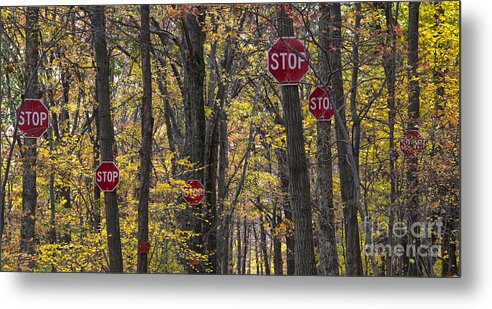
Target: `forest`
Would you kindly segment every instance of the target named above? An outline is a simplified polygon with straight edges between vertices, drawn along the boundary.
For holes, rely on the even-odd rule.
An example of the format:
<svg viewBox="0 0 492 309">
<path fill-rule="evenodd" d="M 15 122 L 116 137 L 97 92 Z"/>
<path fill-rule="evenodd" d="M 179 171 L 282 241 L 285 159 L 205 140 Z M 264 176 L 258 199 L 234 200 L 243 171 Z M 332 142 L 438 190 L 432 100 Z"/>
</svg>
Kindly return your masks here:
<svg viewBox="0 0 492 309">
<path fill-rule="evenodd" d="M 456 1 L 424 2 L 353 2 L 248 4 L 0 7 L 0 272 L 99 272 L 134 273 L 433 277 L 460 277 L 460 3 Z"/>
</svg>

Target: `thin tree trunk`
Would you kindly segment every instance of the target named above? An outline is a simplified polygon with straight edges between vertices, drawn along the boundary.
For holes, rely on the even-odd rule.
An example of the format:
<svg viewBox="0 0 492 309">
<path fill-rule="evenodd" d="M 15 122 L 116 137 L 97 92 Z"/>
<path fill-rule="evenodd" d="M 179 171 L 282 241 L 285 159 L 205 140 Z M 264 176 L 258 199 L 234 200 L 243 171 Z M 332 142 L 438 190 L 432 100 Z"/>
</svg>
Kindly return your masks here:
<svg viewBox="0 0 492 309">
<path fill-rule="evenodd" d="M 239 219 L 236 224 L 236 228 L 237 232 L 236 236 L 237 238 L 237 274 L 241 274 L 242 256 L 242 251 L 241 232 L 241 223 Z"/>
<path fill-rule="evenodd" d="M 205 197 L 206 201 L 205 205 L 204 214 L 203 235 L 206 246 L 206 253 L 208 257 L 208 265 L 210 265 L 212 274 L 217 272 L 217 260 L 216 256 L 217 252 L 217 190 L 219 138 L 220 107 L 215 95 L 215 89 L 219 78 L 218 73 L 218 66 L 216 58 L 217 44 L 215 40 L 212 45 L 209 59 L 209 71 L 207 101 L 207 107 L 213 110 L 213 117 L 206 119 L 205 167 L 205 187 L 206 193 Z M 217 29 L 217 25 L 214 15 L 211 15 L 211 22 L 214 33 Z"/>
<path fill-rule="evenodd" d="M 142 78 L 143 90 L 141 114 L 141 124 L 142 144 L 140 152 L 140 185 L 138 211 L 138 243 L 141 244 L 149 241 L 148 215 L 151 165 L 152 153 L 152 139 L 153 129 L 152 106 L 152 77 L 150 55 L 150 45 L 151 45 L 149 25 L 150 5 L 141 5 L 141 33 L 140 44 L 142 63 Z M 140 273 L 148 273 L 148 260 L 147 253 L 138 253 L 138 264 L 137 271 Z"/>
<path fill-rule="evenodd" d="M 242 274 L 246 274 L 246 268 L 247 258 L 248 248 L 249 242 L 248 244 L 249 232 L 249 227 L 246 220 L 246 216 L 244 219 L 243 226 L 243 251 L 242 266 Z"/>
<path fill-rule="evenodd" d="M 318 244 L 320 257 L 319 270 L 319 275 L 338 276 L 338 256 L 336 242 L 336 238 L 335 215 L 333 199 L 332 174 L 331 129 L 331 121 L 317 121 L 317 171 L 316 194 L 319 211 L 318 238 Z M 322 4 L 321 9 L 319 41 L 320 46 L 318 67 L 322 78 L 321 83 L 324 88 L 326 93 L 328 93 L 329 64 L 329 60 L 326 52 L 329 47 L 329 19 L 330 17 L 329 8 L 326 4 Z"/>
<path fill-rule="evenodd" d="M 228 136 L 226 112 L 221 107 L 221 115 L 219 123 L 219 159 L 218 182 L 218 203 L 217 216 L 218 226 L 217 257 L 218 261 L 217 264 L 219 269 L 216 273 L 223 274 L 228 274 L 229 252 L 228 244 L 229 244 L 230 217 L 227 210 L 225 208 L 225 200 L 227 196 L 226 177 L 228 162 Z"/>
<path fill-rule="evenodd" d="M 279 209 L 274 205 L 273 209 L 271 234 L 273 238 L 274 258 L 274 275 L 283 275 L 283 269 L 282 248 L 282 244 L 281 239 L 279 235 L 277 235 L 277 228 L 281 222 L 281 217 Z"/>
<path fill-rule="evenodd" d="M 385 3 L 387 31 L 387 40 L 386 44 L 390 47 L 390 51 L 384 55 L 383 62 L 387 82 L 388 100 L 387 98 L 388 110 L 389 142 L 390 152 L 389 170 L 390 184 L 389 226 L 388 227 L 389 231 L 393 230 L 395 211 L 394 209 L 397 197 L 397 183 L 396 166 L 397 152 L 395 145 L 394 133 L 395 129 L 396 107 L 395 103 L 396 65 L 396 35 L 395 31 L 396 21 L 396 16 L 393 15 L 393 3 Z M 388 253 L 386 260 L 386 276 L 393 276 L 392 262 L 391 264 L 392 256 Z M 389 233 L 388 244 L 393 248 L 393 241 L 392 237 L 393 233 Z"/>
<path fill-rule="evenodd" d="M 307 162 L 302 124 L 302 115 L 299 94 L 299 90 L 297 85 L 282 85 L 282 102 L 286 127 L 287 143 L 287 157 L 289 172 L 290 195 L 291 205 L 293 212 L 295 243 L 295 275 L 316 275 L 314 252 L 312 225 L 312 211 L 311 206 L 309 174 Z M 277 12 L 277 23 L 280 37 L 292 37 L 294 34 L 292 19 L 287 16 L 283 5 L 280 5 Z"/>
<path fill-rule="evenodd" d="M 207 140 L 208 142 L 205 147 L 206 151 L 205 183 L 206 193 L 206 207 L 204 215 L 204 243 L 206 243 L 206 252 L 211 270 L 212 273 L 216 273 L 218 268 L 216 255 L 217 253 L 217 176 L 219 141 L 218 142 L 219 136 L 220 117 L 218 108 L 215 106 L 215 116 L 212 121 L 210 121 L 207 127 L 209 128 L 207 136 L 211 136 Z"/>
<path fill-rule="evenodd" d="M 259 258 L 260 247 L 258 239 L 257 231 L 255 227 L 255 223 L 252 224 L 254 237 L 255 258 L 256 270 L 256 274 L 259 275 L 260 273 L 260 256 Z"/>
<path fill-rule="evenodd" d="M 93 109 L 93 116 L 95 120 L 95 136 L 93 142 L 93 170 L 97 169 L 100 163 L 100 128 L 99 113 L 99 109 L 96 105 Z M 94 182 L 93 187 L 93 204 L 94 202 L 93 211 L 93 221 L 92 228 L 95 233 L 99 232 L 101 228 L 101 191 L 99 187 Z M 96 93 L 98 92 L 96 84 Z"/>
<path fill-rule="evenodd" d="M 227 117 L 225 109 L 228 85 L 225 81 L 232 74 L 234 49 L 233 51 L 232 42 L 228 42 L 224 52 L 225 55 L 222 64 L 222 68 L 227 75 L 221 75 L 221 70 L 216 68 L 219 79 L 218 82 L 217 99 L 220 103 L 218 114 L 218 168 L 217 191 L 217 204 L 215 218 L 217 238 L 216 241 L 217 260 L 216 264 L 218 268 L 217 273 L 223 274 L 227 274 L 227 266 L 229 255 L 227 248 L 229 233 L 230 216 L 225 208 L 225 200 L 227 196 L 227 192 L 226 179 L 228 163 L 228 140 Z"/>
<path fill-rule="evenodd" d="M 270 264 L 268 256 L 267 243 L 266 234 L 264 226 L 263 214 L 260 217 L 260 244 L 263 257 L 263 259 L 265 267 L 265 271 L 266 275 L 270 275 L 271 273 Z"/>
<path fill-rule="evenodd" d="M 285 150 L 278 148 L 275 150 L 277 159 L 278 167 L 278 171 L 282 195 L 282 201 L 283 211 L 285 219 L 288 223 L 292 223 L 292 212 L 290 203 L 289 198 L 289 179 L 287 161 L 287 155 Z M 295 263 L 294 259 L 295 245 L 295 239 L 292 231 L 288 230 L 286 236 L 286 253 L 287 275 L 295 275 Z"/>
<path fill-rule="evenodd" d="M 409 85 L 409 101 L 408 112 L 409 120 L 407 124 L 407 129 L 418 129 L 420 114 L 420 88 L 418 78 L 418 42 L 419 30 L 418 26 L 419 18 L 419 2 L 409 2 L 409 9 L 408 32 L 408 65 L 410 69 L 408 73 Z M 418 188 L 418 157 L 406 157 L 407 175 L 406 205 L 406 220 L 409 227 L 418 220 L 419 197 Z M 411 249 L 406 260 L 406 267 L 409 276 L 419 276 L 417 255 Z M 411 236 L 412 233 L 408 233 L 407 244 L 413 244 L 417 249 L 419 241 Z"/>
<path fill-rule="evenodd" d="M 109 79 L 110 75 L 109 66 L 109 56 L 107 51 L 105 6 L 95 6 L 93 10 L 93 27 L 95 58 L 97 67 L 96 72 L 97 96 L 99 107 L 100 137 L 100 145 L 101 161 L 114 161 L 113 147 L 114 139 L 114 134 L 113 123 L 111 117 Z M 105 204 L 106 226 L 108 238 L 109 260 L 110 263 L 109 268 L 110 272 L 123 272 L 123 265 L 118 210 L 116 189 L 112 192 L 105 192 L 104 196 Z"/>
<path fill-rule="evenodd" d="M 352 62 L 353 62 L 350 98 L 350 102 L 351 116 L 353 124 L 352 131 L 353 155 L 357 170 L 359 173 L 359 159 L 360 145 L 361 123 L 361 119 L 358 114 L 356 105 L 357 99 L 357 89 L 359 69 L 359 32 L 361 20 L 361 6 L 360 2 L 355 4 L 356 12 L 354 28 L 355 28 L 353 47 L 352 50 Z"/>
<path fill-rule="evenodd" d="M 332 79 L 332 85 L 335 113 L 339 172 L 343 206 L 345 235 L 346 263 L 346 275 L 351 276 L 362 276 L 362 264 L 359 239 L 359 234 L 357 214 L 357 198 L 355 188 L 354 174 L 350 166 L 349 149 L 352 145 L 343 132 L 347 132 L 347 127 L 345 117 L 345 101 L 342 76 L 341 51 L 341 12 L 340 3 L 330 3 L 331 22 L 332 28 L 330 28 L 330 40 L 332 48 L 329 49 L 329 54 Z"/>
</svg>

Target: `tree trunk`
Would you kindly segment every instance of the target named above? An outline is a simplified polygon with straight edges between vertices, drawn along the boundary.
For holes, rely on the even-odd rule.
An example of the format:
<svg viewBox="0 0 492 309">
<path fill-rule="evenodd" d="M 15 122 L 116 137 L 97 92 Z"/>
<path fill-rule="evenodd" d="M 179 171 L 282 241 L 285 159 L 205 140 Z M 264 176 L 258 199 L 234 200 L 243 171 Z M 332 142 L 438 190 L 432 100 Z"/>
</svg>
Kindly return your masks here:
<svg viewBox="0 0 492 309">
<path fill-rule="evenodd" d="M 387 98 L 388 112 L 389 140 L 390 154 L 389 168 L 390 186 L 389 224 L 388 228 L 389 232 L 393 230 L 395 211 L 395 206 L 397 195 L 397 186 L 396 163 L 398 153 L 395 147 L 395 141 L 394 136 L 396 112 L 395 98 L 396 82 L 396 35 L 395 31 L 396 21 L 396 16 L 393 15 L 393 3 L 385 3 L 385 9 L 387 29 L 387 36 L 386 45 L 391 49 L 384 55 L 383 62 L 387 83 L 388 99 Z M 393 276 L 392 264 L 391 261 L 392 257 L 388 254 L 386 258 L 386 276 Z M 388 238 L 388 244 L 393 248 L 393 241 L 392 237 L 393 233 L 389 233 Z"/>
<path fill-rule="evenodd" d="M 206 196 L 206 206 L 204 216 L 204 228 L 203 232 L 204 236 L 204 243 L 206 243 L 206 253 L 208 257 L 208 263 L 210 266 L 212 274 L 217 272 L 217 260 L 216 256 L 217 246 L 217 173 L 218 162 L 219 140 L 220 115 L 219 109 L 215 106 L 215 115 L 212 120 L 208 121 L 207 130 L 206 156 L 205 180 Z"/>
<path fill-rule="evenodd" d="M 278 167 L 278 171 L 282 195 L 282 202 L 284 216 L 289 225 L 292 221 L 292 213 L 291 206 L 289 200 L 289 179 L 287 161 L 287 155 L 285 150 L 278 148 L 275 150 L 277 159 Z M 287 275 L 295 275 L 295 263 L 294 259 L 295 245 L 295 241 L 293 231 L 288 230 L 286 236 L 286 253 Z M 284 125 L 283 121 L 282 123 L 283 127 Z"/>
<path fill-rule="evenodd" d="M 225 111 L 221 107 L 221 115 L 219 123 L 219 160 L 218 183 L 218 204 L 217 215 L 218 227 L 217 256 L 218 261 L 217 263 L 218 269 L 217 274 L 228 274 L 229 253 L 230 223 L 228 212 L 225 208 L 225 201 L 227 193 L 226 182 L 226 177 L 228 162 L 228 139 L 227 120 Z"/>
<path fill-rule="evenodd" d="M 218 88 L 216 98 L 220 103 L 218 111 L 218 121 L 217 125 L 218 135 L 218 168 L 217 191 L 217 204 L 215 216 L 216 232 L 216 263 L 217 269 L 216 273 L 227 274 L 228 252 L 227 248 L 229 233 L 229 225 L 230 219 L 228 213 L 225 208 L 225 201 L 227 193 L 226 182 L 226 178 L 228 162 L 228 141 L 227 116 L 225 108 L 228 86 L 226 82 L 232 73 L 234 51 L 232 46 L 232 42 L 228 42 L 228 44 L 225 48 L 224 53 L 225 55 L 222 64 L 225 75 L 221 75 L 222 70 L 216 67 L 218 78 Z"/>
<path fill-rule="evenodd" d="M 114 161 L 113 147 L 114 139 L 114 132 L 111 114 L 109 80 L 110 75 L 109 66 L 109 57 L 107 47 L 105 17 L 105 6 L 95 6 L 93 12 L 93 28 L 96 68 L 97 99 L 99 107 L 100 139 L 100 145 L 101 161 Z M 112 192 L 105 192 L 104 196 L 105 204 L 106 226 L 108 238 L 109 259 L 110 265 L 110 272 L 123 272 L 123 265 L 120 234 L 119 219 L 119 215 L 116 189 Z"/>
<path fill-rule="evenodd" d="M 408 32 L 408 62 L 409 70 L 408 74 L 409 84 L 409 101 L 408 112 L 409 120 L 407 124 L 407 130 L 418 129 L 420 114 L 420 90 L 417 71 L 418 69 L 418 41 L 419 31 L 418 27 L 420 2 L 409 2 L 409 9 Z M 418 190 L 418 157 L 406 157 L 407 174 L 406 205 L 406 220 L 409 227 L 418 220 L 419 197 Z M 417 255 L 411 249 L 406 259 L 406 268 L 409 276 L 419 276 Z M 418 249 L 418 239 L 412 237 L 412 233 L 408 233 L 407 244 L 415 245 Z"/>
<path fill-rule="evenodd" d="M 317 121 L 317 171 L 316 194 L 319 211 L 318 238 L 319 253 L 320 255 L 319 274 L 322 275 L 334 276 L 338 275 L 338 256 L 336 242 L 335 213 L 333 199 L 332 174 L 331 131 L 331 121 Z M 321 83 L 328 94 L 329 60 L 326 52 L 329 47 L 329 8 L 326 4 L 322 4 L 321 9 L 319 41 L 320 48 L 318 52 L 319 54 L 319 61 L 318 65 L 321 78 Z"/>
<path fill-rule="evenodd" d="M 260 273 L 260 259 L 259 255 L 260 249 L 257 232 L 255 227 L 255 223 L 252 224 L 254 239 L 255 257 L 256 270 L 256 274 L 259 275 Z"/>
<path fill-rule="evenodd" d="M 287 158 L 289 171 L 290 197 L 293 214 L 295 242 L 295 275 L 316 275 L 313 240 L 312 223 L 312 217 L 309 174 L 306 155 L 302 123 L 302 115 L 299 94 L 299 90 L 297 85 L 282 85 L 282 102 L 286 127 L 287 143 Z M 282 4 L 278 10 L 278 28 L 280 37 L 290 37 L 294 36 L 293 22 L 286 14 Z"/>
<path fill-rule="evenodd" d="M 260 217 L 260 244 L 263 257 L 263 259 L 265 267 L 265 272 L 266 276 L 271 274 L 270 264 L 268 256 L 267 243 L 266 234 L 264 226 L 263 214 Z"/>
<path fill-rule="evenodd" d="M 340 3 L 330 3 L 330 16 L 331 18 L 329 36 L 332 48 L 329 49 L 329 54 L 332 79 L 332 91 L 334 102 L 334 107 L 339 112 L 335 112 L 336 124 L 336 129 L 340 182 L 343 205 L 345 235 L 346 257 L 346 275 L 351 276 L 362 276 L 362 265 L 359 241 L 359 234 L 357 214 L 357 200 L 355 188 L 354 174 L 350 167 L 349 148 L 353 146 L 344 134 L 347 130 L 345 115 L 345 99 L 343 87 L 341 55 L 341 12 Z"/>
<path fill-rule="evenodd" d="M 24 150 L 21 151 L 23 164 L 22 193 L 22 209 L 21 230 L 20 251 L 21 255 L 21 268 L 27 267 L 30 271 L 35 267 L 35 263 L 33 259 L 35 252 L 35 211 L 37 199 L 37 193 L 36 182 L 37 174 L 36 169 L 37 153 L 36 138 L 24 138 Z M 26 13 L 26 49 L 25 98 L 39 98 L 38 72 L 39 58 L 39 37 L 40 33 L 39 26 L 39 8 L 33 7 L 28 7 Z"/>
<path fill-rule="evenodd" d="M 356 164 L 357 172 L 359 172 L 359 160 L 360 144 L 361 126 L 361 122 L 362 118 L 359 118 L 356 105 L 357 101 L 357 97 L 359 66 L 360 66 L 359 59 L 359 32 L 361 20 L 361 6 L 360 2 L 355 4 L 356 12 L 354 28 L 355 28 L 353 47 L 352 50 L 352 62 L 353 62 L 350 98 L 350 102 L 351 116 L 353 124 L 352 131 L 353 156 Z"/>
<path fill-rule="evenodd" d="M 141 33 L 140 44 L 142 63 L 142 80 L 143 90 L 141 114 L 141 126 L 142 144 L 140 152 L 140 185 L 138 211 L 138 244 L 149 242 L 149 236 L 148 217 L 150 181 L 152 150 L 153 121 L 152 114 L 152 78 L 150 52 L 150 48 L 151 42 L 150 38 L 149 21 L 150 9 L 149 5 L 141 5 Z M 140 273 L 148 273 L 148 266 L 147 253 L 138 253 L 138 264 L 137 271 Z"/>
<path fill-rule="evenodd" d="M 274 267 L 274 275 L 283 275 L 283 269 L 282 248 L 282 244 L 281 239 L 279 235 L 277 235 L 277 228 L 281 222 L 281 215 L 279 209 L 274 204 L 273 208 L 272 223 L 272 227 L 271 232 L 273 239 L 274 257 L 273 261 Z"/>
<path fill-rule="evenodd" d="M 183 38 L 182 49 L 184 61 L 185 117 L 185 134 L 184 157 L 189 159 L 194 166 L 193 170 L 185 174 L 186 179 L 195 179 L 199 180 L 203 183 L 204 179 L 205 147 L 205 134 L 206 130 L 204 100 L 205 63 L 204 62 L 204 49 L 205 33 L 202 28 L 205 19 L 205 15 L 202 8 L 198 7 L 199 14 L 195 15 L 187 12 L 182 18 L 182 34 Z M 203 205 L 201 204 L 187 209 L 183 224 L 184 230 L 192 230 L 197 236 L 190 238 L 190 248 L 194 251 L 204 255 L 203 233 L 202 222 L 197 216 L 203 215 Z M 205 272 L 205 266 L 201 262 L 198 268 L 188 268 L 188 272 Z"/>
<path fill-rule="evenodd" d="M 249 234 L 249 227 L 247 223 L 246 217 L 244 218 L 243 227 L 243 248 L 242 252 L 243 254 L 242 261 L 242 265 L 241 269 L 242 269 L 241 273 L 244 274 L 246 274 L 246 268 L 247 258 L 248 248 L 249 242 L 248 244 Z"/>
<path fill-rule="evenodd" d="M 100 163 L 100 128 L 99 113 L 99 109 L 96 105 L 93 109 L 93 116 L 95 120 L 95 130 L 96 130 L 93 142 L 93 170 L 96 170 Z M 101 228 L 101 191 L 99 187 L 94 182 L 93 187 L 93 204 L 94 202 L 93 211 L 93 221 L 92 228 L 95 233 L 99 232 Z M 98 97 L 97 94 L 98 90 L 96 84 L 96 97 Z"/>
<path fill-rule="evenodd" d="M 236 224 L 237 236 L 236 234 L 237 240 L 237 274 L 241 274 L 241 273 L 242 267 L 241 269 L 242 261 L 242 250 L 241 231 L 241 223 L 239 219 L 238 220 Z"/>
</svg>

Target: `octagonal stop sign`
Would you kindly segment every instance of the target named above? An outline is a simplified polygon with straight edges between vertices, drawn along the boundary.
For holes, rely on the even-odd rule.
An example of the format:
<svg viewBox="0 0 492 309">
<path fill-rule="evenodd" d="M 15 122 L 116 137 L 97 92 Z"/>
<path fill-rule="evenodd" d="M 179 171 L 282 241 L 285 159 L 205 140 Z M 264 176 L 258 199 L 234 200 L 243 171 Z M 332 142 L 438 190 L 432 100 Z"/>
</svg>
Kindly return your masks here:
<svg viewBox="0 0 492 309">
<path fill-rule="evenodd" d="M 37 138 L 41 137 L 48 128 L 49 124 L 49 111 L 40 99 L 24 99 L 21 105 L 17 110 L 18 120 L 18 128 L 26 138 Z"/>
<path fill-rule="evenodd" d="M 115 164 L 111 161 L 103 161 L 95 171 L 95 182 L 98 187 L 104 192 L 110 192 L 114 191 L 118 184 L 120 179 L 120 174 L 118 169 Z"/>
<path fill-rule="evenodd" d="M 400 142 L 400 150 L 404 153 L 405 157 L 410 157 L 410 158 L 418 156 L 422 153 L 425 147 L 425 140 L 418 130 L 412 129 L 414 130 L 408 130 L 405 132 L 405 136 Z"/>
<path fill-rule="evenodd" d="M 268 51 L 267 62 L 267 66 L 268 70 L 279 83 L 283 85 L 297 85 L 307 72 L 309 68 L 307 60 L 308 56 L 308 52 L 302 42 L 296 38 L 292 37 L 280 37 Z"/>
<path fill-rule="evenodd" d="M 182 194 L 183 195 L 183 199 L 189 204 L 193 205 L 197 205 L 203 200 L 205 193 L 205 188 L 199 180 L 188 180 L 186 183 L 186 187 Z"/>
<path fill-rule="evenodd" d="M 333 107 L 329 99 L 330 95 L 325 93 L 324 89 L 318 86 L 309 96 L 309 103 L 308 108 L 310 112 L 317 120 L 322 121 L 328 121 L 333 117 L 334 113 Z M 327 90 L 330 91 L 330 89 Z"/>
</svg>

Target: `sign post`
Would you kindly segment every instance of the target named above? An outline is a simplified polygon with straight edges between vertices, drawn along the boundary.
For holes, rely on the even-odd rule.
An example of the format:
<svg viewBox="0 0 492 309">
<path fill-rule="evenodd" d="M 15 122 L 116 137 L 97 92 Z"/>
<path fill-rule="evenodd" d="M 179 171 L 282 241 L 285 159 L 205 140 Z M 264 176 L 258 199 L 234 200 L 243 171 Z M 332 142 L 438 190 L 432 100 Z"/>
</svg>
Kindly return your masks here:
<svg viewBox="0 0 492 309">
<path fill-rule="evenodd" d="M 405 156 L 411 158 L 419 156 L 423 151 L 425 147 L 425 139 L 418 130 L 412 129 L 414 130 L 408 130 L 405 132 L 405 136 L 400 142 L 400 148 Z"/>
<path fill-rule="evenodd" d="M 18 128 L 26 138 L 39 138 L 45 133 L 49 126 L 49 111 L 40 99 L 24 99 L 22 103 L 20 108 L 17 109 L 18 121 Z"/>
<path fill-rule="evenodd" d="M 334 113 L 333 107 L 331 103 L 329 98 L 330 96 L 326 94 L 324 89 L 318 86 L 309 96 L 309 103 L 308 108 L 310 113 L 319 121 L 329 121 L 333 117 Z"/>
<path fill-rule="evenodd" d="M 115 164 L 111 161 L 103 161 L 95 171 L 95 182 L 102 192 L 113 192 L 119 183 L 120 178 L 120 174 L 118 169 Z"/>
<path fill-rule="evenodd" d="M 199 180 L 188 180 L 186 183 L 186 188 L 183 192 L 182 194 L 183 198 L 188 204 L 193 205 L 197 205 L 203 200 L 205 193 L 205 188 Z"/>
<path fill-rule="evenodd" d="M 268 51 L 267 64 L 268 70 L 279 83 L 283 85 L 297 85 L 307 72 L 309 68 L 307 60 L 309 55 L 307 50 L 299 39 L 292 37 L 280 37 Z"/>
</svg>

